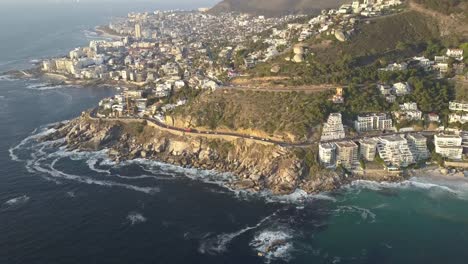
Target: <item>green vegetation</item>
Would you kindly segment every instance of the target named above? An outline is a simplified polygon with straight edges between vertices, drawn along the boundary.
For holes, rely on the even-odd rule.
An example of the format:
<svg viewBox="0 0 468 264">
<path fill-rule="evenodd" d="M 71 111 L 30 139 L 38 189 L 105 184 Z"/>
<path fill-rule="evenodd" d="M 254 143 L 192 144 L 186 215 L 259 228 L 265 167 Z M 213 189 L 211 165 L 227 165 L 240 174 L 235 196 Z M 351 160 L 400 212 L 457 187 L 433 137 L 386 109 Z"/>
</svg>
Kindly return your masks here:
<svg viewBox="0 0 468 264">
<path fill-rule="evenodd" d="M 358 26 L 356 34 L 346 43 L 335 42 L 331 45 L 313 45 L 319 40 L 311 39 L 308 44 L 312 45 L 304 63 L 285 62 L 285 57 L 292 57 L 292 53 L 280 56 L 269 62 L 260 64 L 249 72 L 252 76 L 259 77 L 276 75 L 270 71 L 272 64 L 277 64 L 281 66 L 281 70 L 277 75 L 291 77 L 287 85 L 295 85 L 329 83 L 346 84 L 353 81 L 357 82 L 372 81 L 379 79 L 377 68 L 385 66 L 390 62 L 398 61 L 418 54 L 424 51 L 430 44 L 439 43 L 433 39 L 438 39 L 439 35 L 437 23 L 431 18 L 416 12 L 410 11 L 378 19 L 369 24 L 362 24 Z M 436 47 L 432 47 L 428 50 L 434 53 L 441 51 Z"/>
<path fill-rule="evenodd" d="M 279 16 L 292 13 L 303 13 L 307 14 L 314 13 L 318 13 L 321 9 L 335 7 L 344 1 L 338 0 L 224 0 L 219 3 L 209 11 L 213 13 L 231 12 L 248 13 L 258 15 L 275 16 Z"/>
<path fill-rule="evenodd" d="M 184 106 L 177 108 L 173 113 L 176 118 L 190 119 L 198 127 L 208 127 L 212 129 L 224 127 L 234 130 L 252 129 L 257 130 L 264 131 L 270 135 L 283 135 L 290 134 L 298 138 L 303 139 L 308 138 L 314 127 L 322 123 L 327 117 L 332 107 L 329 97 L 330 93 L 311 94 L 299 93 L 261 92 L 233 90 L 231 91 L 220 91 L 213 93 L 204 93 L 200 97 Z"/>
</svg>

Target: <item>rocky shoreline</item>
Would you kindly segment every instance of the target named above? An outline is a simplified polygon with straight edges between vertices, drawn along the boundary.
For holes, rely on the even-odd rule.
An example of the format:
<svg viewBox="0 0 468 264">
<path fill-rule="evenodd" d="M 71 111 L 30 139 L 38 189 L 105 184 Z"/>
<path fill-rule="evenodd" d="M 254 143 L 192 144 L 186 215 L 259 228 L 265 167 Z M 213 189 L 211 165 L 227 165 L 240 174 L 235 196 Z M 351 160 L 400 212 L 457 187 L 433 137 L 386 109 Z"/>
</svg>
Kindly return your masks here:
<svg viewBox="0 0 468 264">
<path fill-rule="evenodd" d="M 45 82 L 50 86 L 63 85 L 75 85 L 80 87 L 84 87 L 123 86 L 130 88 L 138 88 L 139 86 L 131 83 L 111 80 L 89 80 L 75 79 L 69 76 L 61 74 L 55 73 L 47 73 L 43 72 L 40 68 L 32 68 L 27 70 L 15 70 L 4 72 L 0 74 L 1 75 L 9 76 L 15 79 L 24 80 L 38 79 Z"/>
<path fill-rule="evenodd" d="M 232 179 L 227 187 L 252 191 L 260 191 L 269 190 L 275 194 L 288 194 L 300 189 L 310 193 L 317 193 L 335 190 L 355 180 L 402 181 L 404 177 L 393 175 L 350 175 L 322 169 L 311 168 L 300 155 L 298 149 L 282 147 L 277 145 L 258 142 L 247 139 L 224 138 L 220 136 L 190 135 L 180 132 L 168 131 L 142 120 L 118 120 L 98 119 L 90 118 L 89 113 L 85 112 L 81 116 L 65 124 L 60 124 L 55 127 L 56 131 L 40 139 L 42 141 L 50 141 L 60 139 L 65 139 L 60 146 L 66 146 L 68 150 L 87 151 L 96 151 L 107 149 L 110 158 L 118 162 L 140 158 L 158 161 L 183 167 L 214 171 L 222 173 L 232 173 Z"/>
</svg>

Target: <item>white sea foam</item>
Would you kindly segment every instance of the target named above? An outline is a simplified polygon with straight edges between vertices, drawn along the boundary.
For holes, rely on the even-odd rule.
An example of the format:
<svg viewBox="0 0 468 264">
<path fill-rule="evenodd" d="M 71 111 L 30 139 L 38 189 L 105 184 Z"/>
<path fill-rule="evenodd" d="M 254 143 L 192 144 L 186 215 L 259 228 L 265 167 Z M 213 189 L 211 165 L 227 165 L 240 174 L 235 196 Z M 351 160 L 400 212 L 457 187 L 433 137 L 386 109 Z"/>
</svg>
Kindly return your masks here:
<svg viewBox="0 0 468 264">
<path fill-rule="evenodd" d="M 238 231 L 231 233 L 224 233 L 210 238 L 204 239 L 201 243 L 199 247 L 199 252 L 203 254 L 218 254 L 227 251 L 227 248 L 230 242 L 237 237 L 247 232 L 258 228 L 268 221 L 277 214 L 280 210 L 266 217 L 261 220 L 255 225 L 246 227 Z"/>
<path fill-rule="evenodd" d="M 16 146 L 9 149 L 9 153 L 10 157 L 13 161 L 18 161 L 16 162 L 22 161 L 16 154 L 15 152 L 27 144 L 34 140 L 52 133 L 56 131 L 54 128 L 49 128 L 51 129 L 46 129 L 41 131 L 41 132 L 30 136 L 24 139 Z"/>
<path fill-rule="evenodd" d="M 458 179 L 450 180 L 438 179 L 422 177 L 415 177 L 405 181 L 397 183 L 384 182 L 360 181 L 356 181 L 346 187 L 355 190 L 366 189 L 376 191 L 380 191 L 386 189 L 414 189 L 427 190 L 429 194 L 440 193 L 444 193 L 455 196 L 460 199 L 468 200 L 468 181 L 465 179 Z"/>
<path fill-rule="evenodd" d="M 18 206 L 22 205 L 26 203 L 30 200 L 30 197 L 26 195 L 22 195 L 22 196 L 17 197 L 9 200 L 4 203 L 4 205 L 9 206 Z"/>
<path fill-rule="evenodd" d="M 35 84 L 30 84 L 26 86 L 27 89 L 41 91 L 53 90 L 66 88 L 73 87 L 73 85 L 53 85 L 49 83 L 37 83 Z"/>
<path fill-rule="evenodd" d="M 310 202 L 316 200 L 324 200 L 329 201 L 336 202 L 337 200 L 329 194 L 324 192 L 319 194 L 310 194 L 303 190 L 297 188 L 293 193 L 285 195 L 276 195 L 269 191 L 263 191 L 258 194 L 263 197 L 268 202 L 280 203 L 289 204 L 302 204 L 306 202 Z"/>
<path fill-rule="evenodd" d="M 96 166 L 99 160 L 97 159 L 90 159 L 85 163 L 87 163 L 89 168 L 93 171 L 99 173 L 101 173 L 110 175 L 111 174 L 110 170 L 105 170 L 96 168 Z"/>
<path fill-rule="evenodd" d="M 293 236 L 291 231 L 285 228 L 277 230 L 265 230 L 258 233 L 250 243 L 250 244 L 258 254 L 260 256 L 265 257 L 266 263 L 270 263 L 272 261 L 280 259 L 284 261 L 289 261 L 291 258 L 291 252 L 293 249 L 293 244 L 292 242 Z"/>
<path fill-rule="evenodd" d="M 6 81 L 11 82 L 19 80 L 17 79 L 16 79 L 9 75 L 1 75 L 0 77 L 0 81 Z"/>
<path fill-rule="evenodd" d="M 130 223 L 132 226 L 136 224 L 143 223 L 147 221 L 147 218 L 146 218 L 141 214 L 137 212 L 132 212 L 128 214 L 127 219 Z"/>
<path fill-rule="evenodd" d="M 74 175 L 62 172 L 54 168 L 57 161 L 61 159 L 55 159 L 48 167 L 50 169 L 44 168 L 39 164 L 35 163 L 37 164 L 33 167 L 36 171 L 48 174 L 53 177 L 56 178 L 70 180 L 78 182 L 92 185 L 96 185 L 108 187 L 119 187 L 144 193 L 149 194 L 153 194 L 160 191 L 158 187 L 143 187 L 126 184 L 110 181 L 106 181 L 98 180 L 85 176 Z"/>
</svg>

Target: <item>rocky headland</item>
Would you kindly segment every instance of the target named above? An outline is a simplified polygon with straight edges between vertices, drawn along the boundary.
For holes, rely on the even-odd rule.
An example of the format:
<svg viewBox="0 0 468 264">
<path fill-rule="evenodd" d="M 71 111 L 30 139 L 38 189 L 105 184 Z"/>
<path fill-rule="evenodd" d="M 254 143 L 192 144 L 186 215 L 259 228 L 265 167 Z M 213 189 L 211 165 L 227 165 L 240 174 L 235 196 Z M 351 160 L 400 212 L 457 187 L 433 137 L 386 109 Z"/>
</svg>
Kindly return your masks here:
<svg viewBox="0 0 468 264">
<path fill-rule="evenodd" d="M 169 130 L 144 120 L 126 119 L 105 119 L 91 118 L 88 112 L 84 112 L 80 117 L 65 124 L 60 124 L 55 127 L 57 131 L 42 138 L 42 142 L 65 138 L 62 144 L 66 146 L 68 150 L 87 151 L 96 151 L 107 149 L 109 157 L 118 162 L 140 158 L 155 160 L 187 168 L 194 168 L 232 174 L 232 181 L 228 184 L 230 188 L 255 191 L 270 190 L 276 194 L 288 194 L 299 188 L 309 193 L 315 193 L 334 190 L 354 180 L 361 179 L 367 179 L 381 181 L 401 181 L 403 177 L 392 175 L 369 175 L 353 176 L 344 172 L 329 171 L 313 165 L 316 159 L 314 150 L 310 150 L 291 147 L 284 147 L 266 142 L 228 136 L 195 134 Z"/>
</svg>

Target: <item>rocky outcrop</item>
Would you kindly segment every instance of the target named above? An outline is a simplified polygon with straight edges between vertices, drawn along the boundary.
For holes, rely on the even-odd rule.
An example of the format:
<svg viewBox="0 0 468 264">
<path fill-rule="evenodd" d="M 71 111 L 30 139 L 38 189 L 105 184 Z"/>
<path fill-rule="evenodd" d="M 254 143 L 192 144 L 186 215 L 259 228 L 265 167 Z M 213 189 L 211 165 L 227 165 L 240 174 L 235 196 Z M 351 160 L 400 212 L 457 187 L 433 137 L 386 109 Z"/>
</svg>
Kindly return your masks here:
<svg viewBox="0 0 468 264">
<path fill-rule="evenodd" d="M 294 149 L 247 139 L 228 138 L 180 133 L 169 131 L 147 124 L 143 121 L 100 120 L 91 118 L 86 114 L 64 125 L 57 126 L 56 131 L 40 140 L 52 140 L 64 138 L 63 144 L 70 150 L 93 151 L 108 149 L 110 158 L 118 162 L 138 158 L 152 159 L 180 166 L 222 172 L 230 172 L 234 176 L 229 184 L 232 188 L 258 191 L 268 189 L 277 194 L 283 194 L 290 193 L 299 188 L 311 193 L 334 190 L 350 180 L 334 172 L 326 171 L 311 174 L 310 169 Z"/>
</svg>

